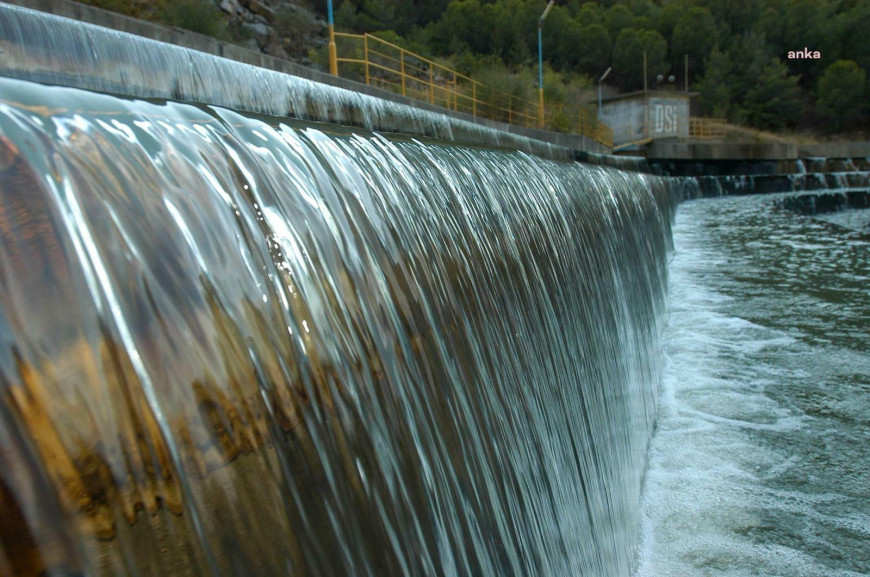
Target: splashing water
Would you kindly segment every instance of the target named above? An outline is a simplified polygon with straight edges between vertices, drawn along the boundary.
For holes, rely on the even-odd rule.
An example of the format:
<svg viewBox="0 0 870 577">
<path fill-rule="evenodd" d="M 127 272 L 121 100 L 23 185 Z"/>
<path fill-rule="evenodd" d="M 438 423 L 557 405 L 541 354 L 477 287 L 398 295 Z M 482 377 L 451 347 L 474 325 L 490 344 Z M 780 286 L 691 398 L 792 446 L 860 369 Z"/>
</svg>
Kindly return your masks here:
<svg viewBox="0 0 870 577">
<path fill-rule="evenodd" d="M 641 484 L 660 374 L 660 344 L 674 196 L 659 178 L 544 160 L 528 155 L 347 134 L 249 117 L 224 109 L 166 102 L 149 103 L 0 79 L 0 403 L 0 572 L 5 574 L 314 575 L 627 575 L 633 568 Z"/>
<path fill-rule="evenodd" d="M 74 20 L 6 4 L 0 4 L 0 76 L 143 98 L 156 98 L 214 105 L 261 114 L 362 127 L 366 129 L 422 136 L 459 142 L 482 143 L 491 147 L 508 147 L 559 160 L 569 159 L 573 152 L 566 148 L 447 115 L 323 84 L 281 72 L 258 67 L 194 50 Z"/>
<path fill-rule="evenodd" d="M 682 204 L 674 222 L 675 256 L 670 265 L 670 321 L 665 333 L 665 363 L 660 413 L 651 445 L 643 507 L 644 524 L 641 563 L 635 577 L 736 577 L 786 575 L 813 577 L 857 577 L 870 574 L 870 395 L 870 292 L 870 243 L 867 235 L 778 208 L 774 202 L 801 198 L 790 194 L 700 200 Z"/>
</svg>

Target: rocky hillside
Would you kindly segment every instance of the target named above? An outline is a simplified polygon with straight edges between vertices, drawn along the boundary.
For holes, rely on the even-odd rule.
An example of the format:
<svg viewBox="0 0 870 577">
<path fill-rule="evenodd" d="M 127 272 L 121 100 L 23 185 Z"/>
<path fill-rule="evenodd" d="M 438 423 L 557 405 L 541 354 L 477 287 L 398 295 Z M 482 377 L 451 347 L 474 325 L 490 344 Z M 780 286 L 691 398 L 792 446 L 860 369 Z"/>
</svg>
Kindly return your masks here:
<svg viewBox="0 0 870 577">
<path fill-rule="evenodd" d="M 323 9 L 316 0 L 77 0 L 90 5 L 131 16 L 208 35 L 277 57 L 284 58 L 306 65 L 311 65 L 309 54 L 311 50 L 318 50 L 326 44 L 326 22 L 314 8 Z"/>
<path fill-rule="evenodd" d="M 293 0 L 215 0 L 219 9 L 227 19 L 227 29 L 235 41 L 251 49 L 259 50 L 272 56 L 289 59 L 307 65 L 311 64 L 308 55 L 310 50 L 323 46 L 327 41 L 325 36 L 326 22 L 316 14 L 307 3 Z"/>
</svg>

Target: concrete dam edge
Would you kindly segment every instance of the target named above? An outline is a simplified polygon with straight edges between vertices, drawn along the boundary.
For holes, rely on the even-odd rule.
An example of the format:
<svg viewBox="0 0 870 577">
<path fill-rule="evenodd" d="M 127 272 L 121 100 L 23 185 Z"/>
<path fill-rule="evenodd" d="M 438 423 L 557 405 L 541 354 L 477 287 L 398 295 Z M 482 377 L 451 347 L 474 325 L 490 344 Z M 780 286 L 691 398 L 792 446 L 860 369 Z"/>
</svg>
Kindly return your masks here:
<svg viewBox="0 0 870 577">
<path fill-rule="evenodd" d="M 510 147 L 557 160 L 585 160 L 577 156 L 587 153 L 599 154 L 610 152 L 604 146 L 587 137 L 511 125 L 448 109 L 241 47 L 200 34 L 133 18 L 69 0 L 6 0 L 0 8 L 9 15 L 12 6 L 57 16 L 56 26 L 69 26 L 69 20 L 85 26 L 97 27 L 89 38 L 76 38 L 74 44 L 109 43 L 122 41 L 125 37 L 135 41 L 148 40 L 167 44 L 189 53 L 194 61 L 208 55 L 220 63 L 208 63 L 226 72 L 240 64 L 256 67 L 262 74 L 286 75 L 291 83 L 298 84 L 303 81 L 344 92 L 340 106 L 346 106 L 351 93 L 354 107 L 386 108 L 370 102 L 377 100 L 401 105 L 390 110 L 408 107 L 416 112 L 386 115 L 380 110 L 377 119 L 366 119 L 364 111 L 312 110 L 310 106 L 288 110 L 253 102 L 248 99 L 229 98 L 222 85 L 198 86 L 193 91 L 183 89 L 184 85 L 197 81 L 178 76 L 199 74 L 192 66 L 148 69 L 132 55 L 115 66 L 92 66 L 86 69 L 71 63 L 58 54 L 47 55 L 35 52 L 23 35 L 17 36 L 13 26 L 0 24 L 0 40 L 5 56 L 0 63 L 0 74 L 16 78 L 142 98 L 158 98 L 233 107 L 256 113 L 357 126 L 372 130 L 449 140 L 458 144 Z M 130 77 L 145 73 L 163 76 L 162 80 L 151 78 L 140 86 L 129 82 Z M 24 48 L 21 55 L 15 48 L 16 44 Z M 442 119 L 420 119 L 435 115 Z M 67 56 L 76 54 L 75 48 Z"/>
</svg>

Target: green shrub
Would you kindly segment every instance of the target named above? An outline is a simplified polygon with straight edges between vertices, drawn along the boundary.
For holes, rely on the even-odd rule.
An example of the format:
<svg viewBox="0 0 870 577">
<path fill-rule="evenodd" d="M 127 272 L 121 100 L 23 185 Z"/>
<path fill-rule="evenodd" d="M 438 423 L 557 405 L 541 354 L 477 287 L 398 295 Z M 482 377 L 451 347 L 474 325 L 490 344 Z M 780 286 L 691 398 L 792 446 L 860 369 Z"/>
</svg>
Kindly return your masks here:
<svg viewBox="0 0 870 577">
<path fill-rule="evenodd" d="M 166 4 L 158 16 L 159 20 L 166 24 L 209 36 L 222 40 L 231 40 L 227 27 L 227 21 L 223 13 L 208 0 L 176 0 Z"/>
<path fill-rule="evenodd" d="M 864 97 L 866 81 L 866 72 L 859 67 L 857 63 L 851 60 L 838 60 L 827 67 L 818 84 L 818 96 L 817 105 L 820 115 L 828 122 L 831 129 L 838 130 L 852 126 L 862 118 L 866 110 L 866 103 Z"/>
</svg>

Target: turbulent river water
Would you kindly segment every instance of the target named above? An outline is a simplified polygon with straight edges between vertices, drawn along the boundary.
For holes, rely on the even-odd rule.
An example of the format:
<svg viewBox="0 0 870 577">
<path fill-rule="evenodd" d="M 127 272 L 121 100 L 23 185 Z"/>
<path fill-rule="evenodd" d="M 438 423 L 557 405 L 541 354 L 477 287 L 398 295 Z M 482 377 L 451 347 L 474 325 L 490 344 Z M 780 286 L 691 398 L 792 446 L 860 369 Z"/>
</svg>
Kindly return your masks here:
<svg viewBox="0 0 870 577">
<path fill-rule="evenodd" d="M 666 333 L 666 365 L 657 431 L 652 441 L 643 510 L 644 533 L 638 577 L 718 575 L 850 576 L 870 574 L 870 260 L 870 235 L 774 207 L 772 194 L 734 198 L 697 200 L 680 205 L 674 228 L 675 255 L 670 265 L 670 321 Z"/>
</svg>

